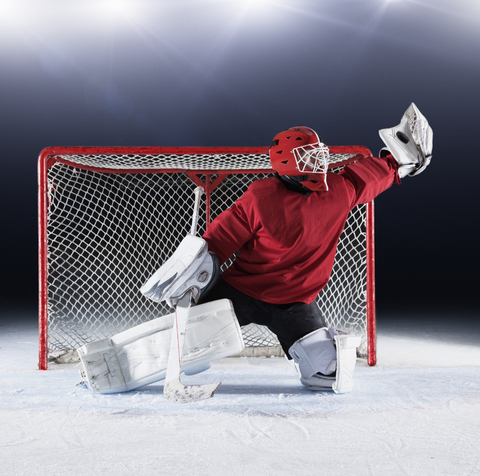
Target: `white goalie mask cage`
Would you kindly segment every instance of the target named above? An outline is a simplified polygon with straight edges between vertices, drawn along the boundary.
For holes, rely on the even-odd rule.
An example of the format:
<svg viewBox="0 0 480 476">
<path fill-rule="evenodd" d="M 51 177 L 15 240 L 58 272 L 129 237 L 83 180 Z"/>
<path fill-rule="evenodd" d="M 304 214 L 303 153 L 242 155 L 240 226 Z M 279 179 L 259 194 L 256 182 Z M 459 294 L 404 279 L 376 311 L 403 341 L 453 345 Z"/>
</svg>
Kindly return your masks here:
<svg viewBox="0 0 480 476">
<path fill-rule="evenodd" d="M 328 169 L 329 158 L 330 154 L 328 146 L 327 146 L 320 141 L 313 144 L 307 144 L 293 149 L 292 152 L 295 158 L 297 168 L 300 172 L 309 174 L 316 173 L 325 174 Z"/>
</svg>

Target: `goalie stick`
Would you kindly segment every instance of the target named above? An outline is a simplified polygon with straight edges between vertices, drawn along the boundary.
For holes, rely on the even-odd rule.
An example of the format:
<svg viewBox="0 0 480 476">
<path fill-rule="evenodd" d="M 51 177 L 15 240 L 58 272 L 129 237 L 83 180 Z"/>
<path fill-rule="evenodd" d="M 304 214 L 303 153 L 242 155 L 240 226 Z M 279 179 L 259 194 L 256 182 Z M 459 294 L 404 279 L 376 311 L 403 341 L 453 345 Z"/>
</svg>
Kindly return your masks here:
<svg viewBox="0 0 480 476">
<path fill-rule="evenodd" d="M 188 402 L 202 400 L 213 397 L 221 382 L 211 384 L 197 385 L 185 385 L 180 381 L 181 367 L 181 363 L 183 352 L 185 333 L 189 315 L 191 296 L 190 290 L 180 299 L 176 307 L 176 312 L 166 375 L 164 389 L 164 396 L 167 400 L 175 402 Z"/>
<path fill-rule="evenodd" d="M 185 385 L 180 381 L 181 367 L 185 335 L 190 309 L 192 291 L 188 291 L 178 302 L 176 306 L 174 325 L 173 329 L 164 388 L 164 397 L 168 400 L 174 402 L 191 402 L 211 398 L 222 382 L 210 384 L 198 385 Z M 191 235 L 195 236 L 196 234 L 198 219 L 198 213 L 201 195 L 204 191 L 202 187 L 195 188 L 195 200 L 192 221 Z"/>
</svg>

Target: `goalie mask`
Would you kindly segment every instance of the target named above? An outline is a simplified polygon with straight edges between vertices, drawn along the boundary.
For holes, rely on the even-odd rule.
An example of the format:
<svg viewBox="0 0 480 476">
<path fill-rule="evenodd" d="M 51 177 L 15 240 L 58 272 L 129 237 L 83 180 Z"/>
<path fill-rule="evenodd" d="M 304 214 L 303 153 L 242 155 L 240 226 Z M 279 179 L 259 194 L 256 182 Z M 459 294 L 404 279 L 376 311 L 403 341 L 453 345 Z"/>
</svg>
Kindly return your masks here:
<svg viewBox="0 0 480 476">
<path fill-rule="evenodd" d="M 272 167 L 280 176 L 285 175 L 291 177 L 312 191 L 324 191 L 329 190 L 326 181 L 326 174 L 328 167 L 329 149 L 321 140 L 313 129 L 306 127 L 293 127 L 279 133 L 274 137 L 270 147 L 269 154 Z"/>
</svg>

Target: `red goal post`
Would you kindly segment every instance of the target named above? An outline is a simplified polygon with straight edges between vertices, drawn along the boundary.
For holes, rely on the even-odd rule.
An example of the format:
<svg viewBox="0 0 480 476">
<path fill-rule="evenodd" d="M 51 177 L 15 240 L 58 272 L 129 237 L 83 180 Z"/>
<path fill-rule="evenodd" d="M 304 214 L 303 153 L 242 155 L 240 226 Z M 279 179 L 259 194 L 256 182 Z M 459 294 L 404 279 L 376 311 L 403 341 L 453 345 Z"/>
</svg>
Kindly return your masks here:
<svg viewBox="0 0 480 476">
<path fill-rule="evenodd" d="M 253 181 L 273 175 L 266 147 L 53 147 L 42 150 L 38 160 L 39 206 L 39 369 L 47 370 L 49 355 L 74 351 L 83 344 L 108 337 L 131 327 L 171 312 L 167 306 L 149 301 L 137 290 L 171 253 L 189 230 L 191 202 L 194 188 L 200 184 L 205 191 L 198 228 L 201 235 L 219 213 L 233 204 Z M 373 201 L 353 209 L 340 239 L 331 280 L 316 300 L 329 326 L 362 335 L 359 356 L 367 358 L 368 365 L 376 365 L 376 355 Z M 277 355 L 279 347 L 275 337 L 268 329 L 253 325 L 243 329 L 247 355 Z M 337 173 L 344 166 L 372 154 L 364 146 L 332 146 L 330 150 L 331 156 L 329 169 Z"/>
</svg>

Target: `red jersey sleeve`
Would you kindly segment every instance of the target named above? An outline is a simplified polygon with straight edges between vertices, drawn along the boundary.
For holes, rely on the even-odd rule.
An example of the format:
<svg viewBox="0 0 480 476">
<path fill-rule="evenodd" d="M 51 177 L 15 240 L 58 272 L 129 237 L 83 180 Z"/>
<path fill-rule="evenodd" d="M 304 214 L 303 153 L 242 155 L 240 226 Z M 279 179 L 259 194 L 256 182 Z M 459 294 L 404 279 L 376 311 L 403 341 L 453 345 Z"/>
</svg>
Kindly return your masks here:
<svg viewBox="0 0 480 476">
<path fill-rule="evenodd" d="M 359 204 L 368 203 L 388 188 L 394 183 L 401 184 L 398 174 L 398 167 L 395 160 L 391 155 L 383 158 L 369 157 L 345 167 L 337 176 L 346 181 L 346 185 L 350 193 L 352 202 L 351 207 L 352 208 Z"/>
<path fill-rule="evenodd" d="M 203 237 L 208 243 L 209 251 L 213 252 L 219 257 L 222 264 L 238 250 L 249 240 L 251 239 L 254 233 L 254 224 L 252 223 L 254 219 L 248 211 L 247 205 L 250 200 L 249 189 L 243 196 L 231 207 L 223 212 L 215 218 L 208 228 Z"/>
</svg>

